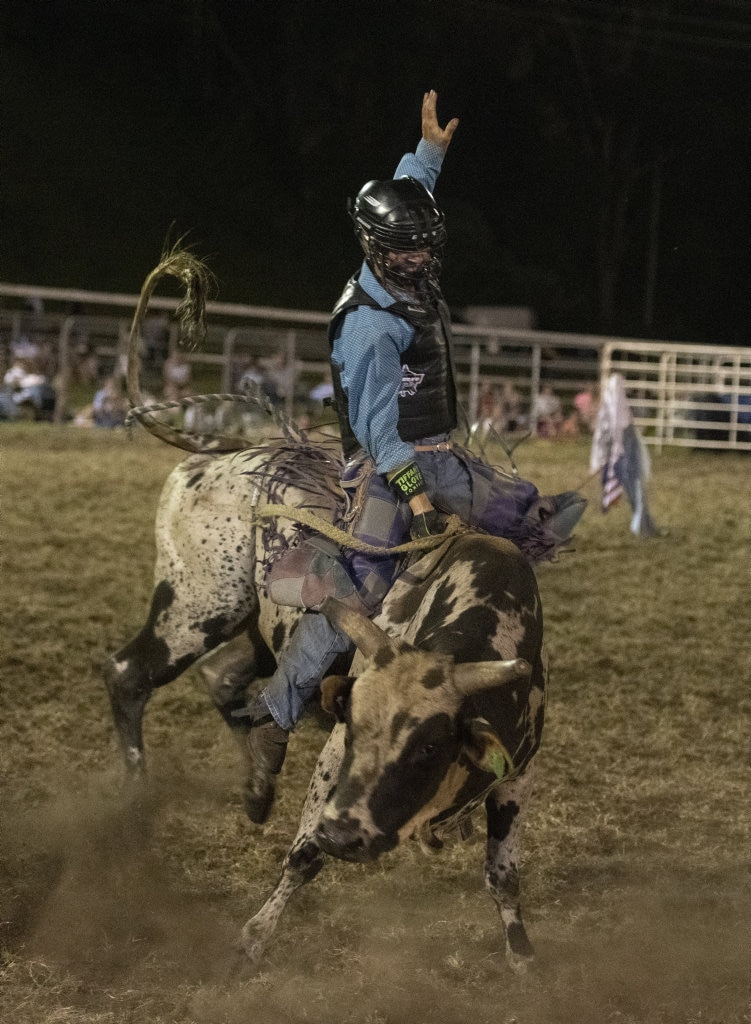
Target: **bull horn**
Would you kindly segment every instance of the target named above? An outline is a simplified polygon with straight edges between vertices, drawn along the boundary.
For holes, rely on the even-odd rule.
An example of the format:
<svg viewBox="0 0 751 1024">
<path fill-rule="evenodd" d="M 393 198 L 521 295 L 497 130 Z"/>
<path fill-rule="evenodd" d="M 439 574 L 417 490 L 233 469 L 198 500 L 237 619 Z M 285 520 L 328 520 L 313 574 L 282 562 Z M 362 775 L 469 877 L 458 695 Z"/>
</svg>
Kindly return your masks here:
<svg viewBox="0 0 751 1024">
<path fill-rule="evenodd" d="M 332 624 L 339 628 L 349 636 L 366 658 L 373 659 L 380 653 L 397 653 L 404 648 L 391 638 L 388 634 L 369 619 L 332 597 L 327 597 L 321 607 L 321 611 Z"/>
<path fill-rule="evenodd" d="M 529 678 L 532 671 L 531 665 L 524 659 L 519 658 L 505 661 L 492 661 L 461 663 L 455 666 L 453 677 L 455 687 L 462 696 L 468 696 L 479 691 L 496 686 L 503 685 L 515 679 Z"/>
</svg>

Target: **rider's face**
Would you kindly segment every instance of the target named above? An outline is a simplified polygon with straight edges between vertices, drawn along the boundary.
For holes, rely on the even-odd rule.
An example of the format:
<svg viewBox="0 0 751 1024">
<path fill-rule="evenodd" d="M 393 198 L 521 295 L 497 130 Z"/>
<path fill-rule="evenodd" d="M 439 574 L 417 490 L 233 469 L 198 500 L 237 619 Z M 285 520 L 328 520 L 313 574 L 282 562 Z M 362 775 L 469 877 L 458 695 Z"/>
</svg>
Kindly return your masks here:
<svg viewBox="0 0 751 1024">
<path fill-rule="evenodd" d="M 409 277 L 414 275 L 424 269 L 430 261 L 430 248 L 415 251 L 399 252 L 387 251 L 385 255 L 387 269 L 397 274 Z"/>
</svg>

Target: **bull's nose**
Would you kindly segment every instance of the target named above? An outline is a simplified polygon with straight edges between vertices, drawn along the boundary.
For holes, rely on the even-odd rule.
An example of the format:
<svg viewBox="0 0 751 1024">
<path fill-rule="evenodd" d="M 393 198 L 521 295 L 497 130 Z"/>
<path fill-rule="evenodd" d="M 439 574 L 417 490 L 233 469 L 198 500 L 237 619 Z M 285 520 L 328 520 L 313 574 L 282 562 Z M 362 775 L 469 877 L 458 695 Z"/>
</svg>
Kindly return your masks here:
<svg viewBox="0 0 751 1024">
<path fill-rule="evenodd" d="M 363 836 L 359 829 L 358 823 L 350 819 L 323 818 L 319 823 L 316 833 L 316 842 L 325 853 L 342 859 L 356 861 L 368 859 Z"/>
</svg>

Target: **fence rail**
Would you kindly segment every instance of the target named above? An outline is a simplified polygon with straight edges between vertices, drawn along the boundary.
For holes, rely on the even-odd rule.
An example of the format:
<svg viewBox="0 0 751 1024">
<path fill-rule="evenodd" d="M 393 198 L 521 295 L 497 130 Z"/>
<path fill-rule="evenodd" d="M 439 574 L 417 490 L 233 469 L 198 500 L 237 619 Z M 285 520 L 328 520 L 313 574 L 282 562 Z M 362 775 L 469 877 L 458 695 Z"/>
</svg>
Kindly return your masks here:
<svg viewBox="0 0 751 1024">
<path fill-rule="evenodd" d="M 609 341 L 603 348 L 601 366 L 603 380 L 613 372 L 623 375 L 628 400 L 636 422 L 646 441 L 660 449 L 666 445 L 751 451 L 751 349 L 679 344 L 656 346 L 653 342 Z"/>
<path fill-rule="evenodd" d="M 455 359 L 460 396 L 472 423 L 479 418 L 481 384 L 512 380 L 531 409 L 543 385 L 550 383 L 567 406 L 577 392 L 616 371 L 624 375 L 635 418 L 648 444 L 750 450 L 751 350 L 533 330 L 526 328 L 505 328 L 454 323 Z M 125 354 L 137 296 L 0 283 L 0 360 L 21 337 L 32 337 L 45 343 L 53 354 L 60 410 L 65 408 L 78 349 L 85 343 L 106 367 L 114 369 Z M 327 313 L 216 302 L 208 303 L 209 330 L 203 349 L 186 353 L 188 361 L 220 392 L 234 391 L 240 371 L 252 358 L 280 355 L 291 371 L 292 383 L 307 384 L 324 375 L 328 367 Z M 152 296 L 149 309 L 169 313 L 179 304 L 176 298 Z M 293 415 L 298 389 L 291 385 L 284 396 L 287 414 Z M 44 311 L 36 312 L 24 307 L 32 296 L 44 303 Z M 177 326 L 170 322 L 168 345 L 173 349 L 177 341 Z"/>
</svg>

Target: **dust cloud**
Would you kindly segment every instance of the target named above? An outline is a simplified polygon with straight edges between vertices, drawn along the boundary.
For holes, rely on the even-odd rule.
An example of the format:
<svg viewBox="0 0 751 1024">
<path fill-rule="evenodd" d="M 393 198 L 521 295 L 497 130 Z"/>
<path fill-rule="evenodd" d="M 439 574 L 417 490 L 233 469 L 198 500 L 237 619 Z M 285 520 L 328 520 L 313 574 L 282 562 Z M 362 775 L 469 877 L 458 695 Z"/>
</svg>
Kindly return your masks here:
<svg viewBox="0 0 751 1024">
<path fill-rule="evenodd" d="M 295 1024 L 302 1021 L 323 1024 L 617 1024 L 733 1024 L 748 1020 L 747 981 L 751 934 L 747 878 L 673 877 L 625 878 L 605 909 L 596 890 L 528 911 L 529 930 L 538 951 L 538 966 L 526 976 L 516 977 L 505 967 L 495 913 L 478 880 L 477 891 L 469 894 L 429 885 L 430 859 L 366 876 L 354 870 L 351 878 L 327 889 L 325 875 L 290 906 L 260 970 L 250 971 L 236 955 L 239 928 L 252 908 L 233 905 L 220 896 L 186 890 L 186 876 L 171 877 L 168 864 L 148 842 L 166 792 L 158 798 L 120 802 L 90 794 L 67 797 L 15 819 L 5 818 L 0 841 L 3 945 L 61 965 L 80 979 L 81 1000 L 91 1009 L 116 1008 L 124 993 L 150 1010 L 128 1012 L 127 1020 L 141 1023 L 163 1009 L 165 1019 L 203 1024 Z"/>
</svg>

